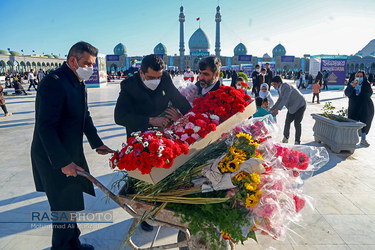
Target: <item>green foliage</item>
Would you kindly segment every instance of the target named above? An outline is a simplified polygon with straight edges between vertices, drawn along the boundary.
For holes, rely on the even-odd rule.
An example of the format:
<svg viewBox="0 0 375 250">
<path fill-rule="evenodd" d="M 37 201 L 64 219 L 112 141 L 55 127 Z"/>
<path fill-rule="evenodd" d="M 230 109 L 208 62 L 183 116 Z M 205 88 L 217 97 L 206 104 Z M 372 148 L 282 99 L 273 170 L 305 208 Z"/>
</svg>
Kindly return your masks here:
<svg viewBox="0 0 375 250">
<path fill-rule="evenodd" d="M 248 82 L 248 78 L 246 74 L 243 72 L 239 72 L 238 75 L 238 77 L 240 77 L 244 78 L 245 81 Z"/>
<path fill-rule="evenodd" d="M 207 241 L 210 241 L 212 248 L 216 249 L 215 245 L 222 245 L 220 240 L 222 236 L 218 233 L 224 232 L 228 232 L 233 241 L 242 243 L 249 238 L 256 240 L 255 232 L 251 232 L 247 235 L 243 236 L 242 231 L 242 227 L 247 226 L 252 226 L 249 218 L 245 215 L 249 213 L 244 207 L 235 207 L 234 203 L 236 199 L 232 198 L 224 203 L 200 205 L 176 204 L 169 204 L 168 207 L 172 208 L 176 213 L 176 215 L 181 217 L 181 223 L 189 222 L 189 228 L 193 234 L 201 233 L 203 238 Z M 205 194 L 208 196 L 220 197 L 225 197 L 226 191 L 220 191 Z"/>
<path fill-rule="evenodd" d="M 330 119 L 343 122 L 347 121 L 348 111 L 348 110 L 343 107 L 340 110 L 336 111 L 336 114 L 334 114 L 334 109 L 335 111 L 336 107 L 332 106 L 332 102 L 326 102 L 322 109 L 323 113 L 323 117 L 324 116 Z"/>
</svg>

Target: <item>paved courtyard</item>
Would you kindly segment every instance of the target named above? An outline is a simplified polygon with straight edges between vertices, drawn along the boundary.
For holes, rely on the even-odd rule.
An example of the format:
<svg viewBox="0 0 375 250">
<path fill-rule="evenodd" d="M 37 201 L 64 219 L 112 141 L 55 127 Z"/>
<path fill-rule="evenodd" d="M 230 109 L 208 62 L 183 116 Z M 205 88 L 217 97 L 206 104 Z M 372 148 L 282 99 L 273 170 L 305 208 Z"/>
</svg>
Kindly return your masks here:
<svg viewBox="0 0 375 250">
<path fill-rule="evenodd" d="M 275 241 L 268 237 L 259 236 L 259 244 L 253 241 L 248 241 L 243 245 L 239 245 L 236 249 L 336 249 L 375 249 L 375 130 L 373 127 L 368 137 L 370 148 L 358 147 L 354 154 L 343 153 L 335 154 L 329 150 L 330 160 L 317 174 L 305 182 L 304 192 L 314 198 L 314 213 L 305 217 L 303 224 L 291 226 L 288 239 L 283 242 Z M 49 211 L 49 206 L 44 193 L 35 192 L 30 161 L 30 147 L 34 123 L 34 110 L 35 92 L 28 96 L 6 96 L 6 104 L 9 111 L 14 115 L 10 117 L 0 117 L 1 158 L 0 191 L 0 249 L 49 249 L 52 231 L 48 224 L 38 227 L 30 224 L 30 214 L 34 211 Z M 92 211 L 113 211 L 114 223 L 90 224 L 80 224 L 82 242 L 93 244 L 96 249 L 128 249 L 124 244 L 124 240 L 133 218 L 110 200 L 106 199 L 104 194 L 96 188 L 96 197 L 85 196 L 86 209 Z M 113 114 L 120 86 L 118 80 L 103 88 L 88 90 L 90 112 L 101 137 L 106 145 L 114 149 L 118 149 L 125 138 L 125 129 L 115 124 Z M 341 90 L 322 91 L 321 96 L 321 104 L 311 104 L 312 90 L 302 90 L 309 104 L 303 121 L 302 144 L 323 146 L 314 142 L 312 130 L 314 123 L 310 113 L 320 113 L 325 102 L 330 101 L 337 107 L 347 107 L 348 101 Z M 92 174 L 108 187 L 120 176 L 108 167 L 108 156 L 101 156 L 92 151 L 88 143 L 84 141 L 85 152 Z M 177 237 L 177 231 L 162 227 L 157 243 L 173 243 Z M 135 243 L 145 246 L 149 246 L 156 230 L 150 233 L 137 230 L 134 236 Z M 277 119 L 280 130 L 276 139 L 280 140 L 286 113 L 285 108 L 279 115 Z M 292 124 L 290 141 L 294 141 L 294 129 Z"/>
</svg>

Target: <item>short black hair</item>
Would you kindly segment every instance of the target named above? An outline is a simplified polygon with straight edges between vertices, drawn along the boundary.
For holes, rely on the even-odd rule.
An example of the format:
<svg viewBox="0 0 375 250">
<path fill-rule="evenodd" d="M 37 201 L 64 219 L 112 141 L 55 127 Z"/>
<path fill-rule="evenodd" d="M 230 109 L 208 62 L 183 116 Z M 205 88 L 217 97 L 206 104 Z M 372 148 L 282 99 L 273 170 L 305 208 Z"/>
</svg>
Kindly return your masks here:
<svg viewBox="0 0 375 250">
<path fill-rule="evenodd" d="M 261 71 L 266 71 L 266 69 L 264 68 L 262 68 Z"/>
<path fill-rule="evenodd" d="M 209 67 L 214 74 L 215 74 L 220 71 L 221 67 L 221 62 L 219 58 L 214 56 L 209 56 L 204 58 L 199 61 L 199 69 L 201 70 L 205 70 Z"/>
<path fill-rule="evenodd" d="M 141 69 L 143 73 L 147 73 L 148 68 L 150 68 L 155 71 L 159 71 L 164 69 L 165 64 L 161 57 L 154 54 L 152 54 L 145 56 L 142 60 L 141 65 Z"/>
<path fill-rule="evenodd" d="M 258 64 L 254 67 L 260 67 L 260 65 Z"/>
<path fill-rule="evenodd" d="M 271 82 L 281 83 L 280 82 L 282 83 L 282 80 L 280 76 L 276 76 L 272 78 Z"/>
<path fill-rule="evenodd" d="M 269 65 L 268 61 L 266 64 L 267 65 Z"/>
<path fill-rule="evenodd" d="M 255 102 L 257 107 L 261 107 L 261 106 L 263 102 L 263 98 L 262 98 L 258 96 L 258 97 L 255 98 Z"/>
<path fill-rule="evenodd" d="M 70 57 L 74 56 L 77 60 L 78 61 L 81 59 L 84 53 L 85 52 L 86 52 L 93 56 L 97 57 L 98 51 L 99 50 L 87 42 L 81 41 L 79 42 L 78 42 L 71 47 L 68 54 L 67 60 L 69 60 Z"/>
</svg>

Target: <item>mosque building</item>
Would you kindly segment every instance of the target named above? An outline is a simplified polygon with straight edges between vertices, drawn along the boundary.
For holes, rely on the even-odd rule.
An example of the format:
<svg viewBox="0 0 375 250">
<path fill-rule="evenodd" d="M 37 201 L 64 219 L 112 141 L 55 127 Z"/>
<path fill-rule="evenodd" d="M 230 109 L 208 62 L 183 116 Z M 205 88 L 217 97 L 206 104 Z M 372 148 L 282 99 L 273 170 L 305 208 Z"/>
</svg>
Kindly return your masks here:
<svg viewBox="0 0 375 250">
<path fill-rule="evenodd" d="M 217 6 L 215 15 L 216 29 L 214 55 L 220 58 L 224 69 L 231 69 L 241 65 L 247 65 L 251 64 L 254 69 L 255 65 L 268 62 L 275 65 L 275 71 L 294 71 L 301 70 L 308 71 L 309 65 L 309 55 L 304 55 L 303 59 L 292 56 L 286 56 L 286 51 L 283 45 L 279 44 L 272 51 L 272 57 L 266 53 L 261 57 L 249 55 L 245 44 L 240 43 L 233 49 L 233 56 L 225 56 L 221 55 L 220 26 L 222 19 L 220 10 L 220 6 Z M 179 17 L 180 28 L 179 55 L 168 55 L 166 46 L 160 43 L 155 46 L 153 53 L 162 57 L 166 65 L 173 68 L 178 68 L 182 70 L 189 66 L 194 70 L 198 70 L 198 64 L 201 58 L 211 55 L 210 51 L 211 47 L 211 43 L 210 39 L 203 29 L 199 27 L 189 38 L 188 43 L 189 54 L 185 54 L 184 25 L 185 20 L 184 7 L 181 5 Z M 114 55 L 107 55 L 107 67 L 109 71 L 115 71 L 128 68 L 132 61 L 141 61 L 142 57 L 127 57 L 127 51 L 125 46 L 121 43 L 114 48 Z"/>
</svg>

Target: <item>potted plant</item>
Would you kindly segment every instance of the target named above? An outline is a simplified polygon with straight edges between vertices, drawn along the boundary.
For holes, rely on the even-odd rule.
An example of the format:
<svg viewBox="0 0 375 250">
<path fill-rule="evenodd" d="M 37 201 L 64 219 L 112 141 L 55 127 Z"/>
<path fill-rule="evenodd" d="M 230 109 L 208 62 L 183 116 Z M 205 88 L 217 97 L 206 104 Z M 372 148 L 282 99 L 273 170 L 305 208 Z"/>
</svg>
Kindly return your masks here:
<svg viewBox="0 0 375 250">
<path fill-rule="evenodd" d="M 323 143 L 329 146 L 333 152 L 338 153 L 341 151 L 348 151 L 352 154 L 356 148 L 356 144 L 359 142 L 359 138 L 358 131 L 365 126 L 365 124 L 351 119 L 347 118 L 347 110 L 342 109 L 338 111 L 334 114 L 335 107 L 333 106 L 331 102 L 327 102 L 322 109 L 324 113 L 320 114 L 310 114 L 315 121 L 313 129 L 314 134 L 314 138 L 316 142 Z"/>
</svg>

